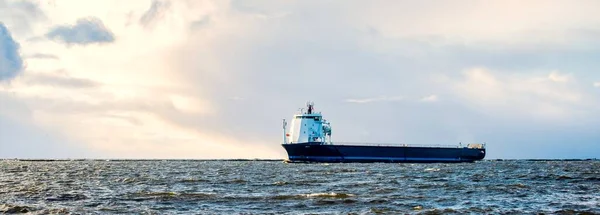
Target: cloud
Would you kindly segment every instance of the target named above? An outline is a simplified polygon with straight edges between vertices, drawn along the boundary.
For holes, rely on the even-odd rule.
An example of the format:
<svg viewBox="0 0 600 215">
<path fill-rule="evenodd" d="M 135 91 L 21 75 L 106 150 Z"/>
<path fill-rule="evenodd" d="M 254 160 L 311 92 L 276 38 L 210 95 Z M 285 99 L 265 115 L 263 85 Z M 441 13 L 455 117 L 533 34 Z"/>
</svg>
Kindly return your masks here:
<svg viewBox="0 0 600 215">
<path fill-rule="evenodd" d="M 11 34 L 4 24 L 0 21 L 0 81 L 10 80 L 14 78 L 23 71 L 24 67 L 23 61 L 20 55 L 20 47 L 18 43 L 13 39 Z"/>
<path fill-rule="evenodd" d="M 33 33 L 34 27 L 41 21 L 47 18 L 43 11 L 39 8 L 39 3 L 35 3 L 30 1 L 10 1 L 0 0 L 0 18 L 4 23 L 7 26 L 11 29 L 14 35 L 20 35 L 18 36 L 27 35 Z"/>
<path fill-rule="evenodd" d="M 34 53 L 36 54 L 29 55 L 24 58 L 39 59 L 46 59 L 57 60 L 59 59 L 58 56 L 50 54 L 40 53 Z"/>
<path fill-rule="evenodd" d="M 438 101 L 438 96 L 436 95 L 430 95 L 425 97 L 424 97 L 420 99 L 420 101 L 425 102 L 434 102 Z"/>
<path fill-rule="evenodd" d="M 157 21 L 158 20 L 165 16 L 166 13 L 170 6 L 170 1 L 153 0 L 151 6 L 141 17 L 139 21 L 143 26 L 147 27 L 151 25 Z"/>
<path fill-rule="evenodd" d="M 196 29 L 200 29 L 210 24 L 211 21 L 209 16 L 206 16 L 199 20 L 195 21 L 192 22 L 190 26 L 191 29 L 194 30 Z"/>
<path fill-rule="evenodd" d="M 505 114 L 510 113 L 514 116 L 531 116 L 549 119 L 560 119 L 567 120 L 577 116 L 588 116 L 592 113 L 593 109 L 598 108 L 597 100 L 592 96 L 587 93 L 574 81 L 567 83 L 571 78 L 553 71 L 545 77 L 541 75 L 533 74 L 522 75 L 524 74 L 493 71 L 486 68 L 479 67 L 465 70 L 463 80 L 454 83 L 454 88 L 456 94 L 477 106 L 482 108 L 488 112 Z"/>
<path fill-rule="evenodd" d="M 58 87 L 63 88 L 85 88 L 96 87 L 100 85 L 92 80 L 79 78 L 74 78 L 64 74 L 37 74 L 26 77 L 25 83 L 32 85 L 41 85 Z"/>
<path fill-rule="evenodd" d="M 75 25 L 69 26 L 59 26 L 55 27 L 46 34 L 47 38 L 67 44 L 74 44 L 85 45 L 97 43 L 97 44 L 106 43 L 110 43 L 115 41 L 115 37 L 113 33 L 108 29 L 104 25 L 100 19 L 92 17 L 84 18 L 78 19 Z"/>
<path fill-rule="evenodd" d="M 600 82 L 596 82 L 592 85 L 594 85 L 594 87 L 596 87 L 600 88 Z"/>
<path fill-rule="evenodd" d="M 390 97 L 386 96 L 379 96 L 377 97 L 368 98 L 358 99 L 347 99 L 344 101 L 351 103 L 367 103 L 378 102 L 395 101 L 399 101 L 403 100 L 403 97 L 399 96 Z"/>
<path fill-rule="evenodd" d="M 561 74 L 557 71 L 553 71 L 548 75 L 548 79 L 554 82 L 558 82 L 563 83 L 567 82 L 572 79 L 571 75 L 563 75 Z"/>
</svg>

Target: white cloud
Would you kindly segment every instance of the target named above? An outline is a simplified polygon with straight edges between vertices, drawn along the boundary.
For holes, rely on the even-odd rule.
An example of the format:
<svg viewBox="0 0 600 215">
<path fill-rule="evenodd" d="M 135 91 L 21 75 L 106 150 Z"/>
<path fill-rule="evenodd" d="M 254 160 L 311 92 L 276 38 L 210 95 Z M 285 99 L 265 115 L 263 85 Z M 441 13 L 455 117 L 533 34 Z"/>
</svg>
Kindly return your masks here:
<svg viewBox="0 0 600 215">
<path fill-rule="evenodd" d="M 420 101 L 425 102 L 434 102 L 438 101 L 438 96 L 436 95 L 430 95 L 425 97 L 424 97 L 420 99 Z"/>
<path fill-rule="evenodd" d="M 179 94 L 174 94 L 167 96 L 170 98 L 173 105 L 175 109 L 179 111 L 188 113 L 197 114 L 209 114 L 215 111 L 211 109 L 210 104 L 208 101 L 203 101 L 197 98 L 194 98 L 190 96 L 183 96 Z"/>
<path fill-rule="evenodd" d="M 592 85 L 594 85 L 594 87 L 600 87 L 600 82 L 596 82 Z"/>
<path fill-rule="evenodd" d="M 365 103 L 380 102 L 395 101 L 399 101 L 403 100 L 403 97 L 401 96 L 395 96 L 391 97 L 385 96 L 380 96 L 376 97 L 369 98 L 355 99 L 347 99 L 344 101 L 351 103 Z"/>
<path fill-rule="evenodd" d="M 548 79 L 554 82 L 558 82 L 563 83 L 570 81 L 572 78 L 573 77 L 569 74 L 561 74 L 557 71 L 553 71 L 548 75 Z"/>
<path fill-rule="evenodd" d="M 562 76 L 555 72 L 551 73 L 547 78 L 542 77 L 538 75 L 526 75 L 514 73 L 499 72 L 480 67 L 468 69 L 464 71 L 464 79 L 454 83 L 455 93 L 475 105 L 483 108 L 487 111 L 492 111 L 496 113 L 506 114 L 510 113 L 514 116 L 525 115 L 541 117 L 551 119 L 566 119 L 583 114 L 589 114 L 594 108 L 598 108 L 597 100 L 593 96 L 589 95 L 579 87 L 575 81 L 572 83 L 565 83 L 572 78 L 568 76 Z"/>
</svg>

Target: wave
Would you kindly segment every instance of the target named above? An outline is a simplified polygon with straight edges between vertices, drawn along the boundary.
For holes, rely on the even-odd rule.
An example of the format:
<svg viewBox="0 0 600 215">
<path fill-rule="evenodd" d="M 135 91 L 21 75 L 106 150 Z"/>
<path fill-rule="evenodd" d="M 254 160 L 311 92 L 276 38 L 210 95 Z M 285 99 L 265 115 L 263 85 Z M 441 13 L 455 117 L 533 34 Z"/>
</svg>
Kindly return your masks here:
<svg viewBox="0 0 600 215">
<path fill-rule="evenodd" d="M 177 182 L 181 183 L 195 183 L 210 182 L 210 180 L 205 179 L 189 178 L 185 178 L 187 179 L 183 179 Z"/>
<path fill-rule="evenodd" d="M 38 214 L 67 214 L 70 212 L 65 208 L 58 208 L 42 209 L 34 207 L 23 205 L 22 205 L 0 204 L 0 213 L 3 214 L 29 214 L 33 213 Z"/>
<path fill-rule="evenodd" d="M 17 205 L 4 204 L 0 204 L 0 212 L 9 214 L 24 213 L 29 213 L 36 210 L 35 208 L 27 206 Z"/>
<path fill-rule="evenodd" d="M 438 168 L 427 168 L 423 171 L 428 172 L 437 172 L 441 170 Z"/>
<path fill-rule="evenodd" d="M 224 181 L 223 184 L 241 184 L 249 182 L 243 179 L 232 179 L 234 180 Z"/>
<path fill-rule="evenodd" d="M 88 198 L 86 195 L 82 194 L 76 194 L 67 193 L 63 194 L 60 194 L 59 196 L 47 198 L 46 200 L 49 201 L 76 201 L 88 199 Z"/>
<path fill-rule="evenodd" d="M 319 193 L 303 194 L 308 198 L 347 198 L 355 196 L 352 194 L 340 193 L 336 193 L 333 192 L 329 193 Z"/>
<path fill-rule="evenodd" d="M 166 200 L 197 200 L 210 199 L 214 198 L 217 194 L 209 193 L 188 193 L 168 192 L 138 192 L 126 194 L 126 198 L 122 200 L 128 200 L 139 201 L 155 199 Z"/>
<path fill-rule="evenodd" d="M 274 182 L 273 185 L 280 186 L 282 186 L 288 184 L 287 182 L 283 181 L 276 181 L 278 182 Z"/>
<path fill-rule="evenodd" d="M 278 195 L 266 197 L 269 199 L 281 200 L 296 199 L 309 199 L 313 198 L 317 199 L 319 198 L 323 199 L 327 198 L 338 199 L 343 199 L 348 198 L 356 196 L 352 194 L 340 193 L 336 193 L 333 192 L 329 193 L 311 193 L 307 194 L 287 195 Z"/>
</svg>

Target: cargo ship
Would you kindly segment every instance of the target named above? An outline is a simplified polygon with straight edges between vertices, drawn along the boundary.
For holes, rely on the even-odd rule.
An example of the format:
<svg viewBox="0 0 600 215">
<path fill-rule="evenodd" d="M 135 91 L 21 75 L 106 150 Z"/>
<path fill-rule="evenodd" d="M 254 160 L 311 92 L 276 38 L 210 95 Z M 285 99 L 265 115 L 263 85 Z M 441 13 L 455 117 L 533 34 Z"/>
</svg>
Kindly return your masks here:
<svg viewBox="0 0 600 215">
<path fill-rule="evenodd" d="M 313 102 L 308 102 L 306 108 L 301 108 L 299 112 L 293 116 L 290 129 L 287 129 L 287 123 L 285 119 L 283 121 L 283 130 L 284 132 L 282 145 L 288 155 L 288 159 L 284 162 L 327 162 L 331 163 L 346 162 L 357 162 L 361 163 L 372 162 L 415 163 L 449 163 L 472 162 L 484 159 L 486 153 L 485 144 L 450 145 L 419 145 L 397 144 L 357 143 L 332 143 L 331 138 L 332 130 L 330 122 L 326 121 L 320 112 L 315 112 Z"/>
</svg>

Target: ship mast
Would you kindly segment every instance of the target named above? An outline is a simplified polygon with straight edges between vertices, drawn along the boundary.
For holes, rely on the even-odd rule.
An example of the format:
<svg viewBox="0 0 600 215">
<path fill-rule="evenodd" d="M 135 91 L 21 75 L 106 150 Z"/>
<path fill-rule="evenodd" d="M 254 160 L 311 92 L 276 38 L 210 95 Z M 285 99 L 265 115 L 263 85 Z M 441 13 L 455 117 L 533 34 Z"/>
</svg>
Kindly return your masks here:
<svg viewBox="0 0 600 215">
<path fill-rule="evenodd" d="M 310 102 L 307 102 L 307 107 L 308 111 L 307 109 L 307 114 L 312 114 L 314 107 L 314 103 Z"/>
<path fill-rule="evenodd" d="M 285 119 L 283 119 L 283 144 L 287 144 L 288 143 L 287 138 L 288 134 L 286 132 L 287 123 Z"/>
</svg>

